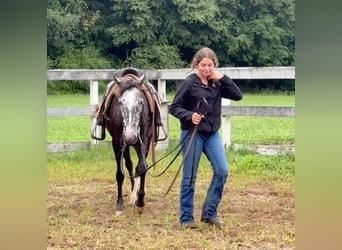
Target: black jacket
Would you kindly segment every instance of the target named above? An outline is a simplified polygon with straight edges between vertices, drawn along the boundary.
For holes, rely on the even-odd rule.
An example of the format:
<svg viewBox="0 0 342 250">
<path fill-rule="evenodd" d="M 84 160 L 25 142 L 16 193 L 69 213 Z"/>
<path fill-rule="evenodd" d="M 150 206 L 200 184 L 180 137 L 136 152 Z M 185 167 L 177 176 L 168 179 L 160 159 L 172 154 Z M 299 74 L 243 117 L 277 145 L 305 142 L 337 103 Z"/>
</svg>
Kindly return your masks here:
<svg viewBox="0 0 342 250">
<path fill-rule="evenodd" d="M 197 106 L 201 97 L 205 97 L 208 103 L 202 119 L 198 127 L 198 132 L 205 132 L 209 133 L 217 131 L 220 127 L 221 123 L 221 97 L 237 101 L 242 99 L 242 93 L 235 83 L 229 77 L 225 75 L 219 80 L 214 83 L 213 80 L 209 80 L 208 86 L 203 85 L 200 79 L 196 73 L 193 73 L 181 81 L 181 82 L 177 88 L 173 101 L 170 108 L 170 113 L 174 116 L 180 119 L 181 127 L 182 130 L 189 130 L 193 125 L 191 120 L 192 118 L 192 113 L 197 112 Z"/>
</svg>

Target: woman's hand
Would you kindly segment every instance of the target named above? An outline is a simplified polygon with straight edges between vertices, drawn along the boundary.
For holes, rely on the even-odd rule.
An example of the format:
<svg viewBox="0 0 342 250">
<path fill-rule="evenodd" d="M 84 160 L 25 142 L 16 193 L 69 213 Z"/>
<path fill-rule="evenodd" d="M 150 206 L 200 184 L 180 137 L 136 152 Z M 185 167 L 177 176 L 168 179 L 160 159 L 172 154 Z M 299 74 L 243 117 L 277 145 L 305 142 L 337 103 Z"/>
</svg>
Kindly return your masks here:
<svg viewBox="0 0 342 250">
<path fill-rule="evenodd" d="M 192 114 L 192 122 L 193 124 L 198 125 L 201 121 L 201 120 L 204 116 L 196 112 Z"/>
<path fill-rule="evenodd" d="M 212 71 L 208 76 L 207 78 L 208 80 L 213 79 L 219 80 L 220 79 L 223 77 L 223 74 L 218 72 Z"/>
</svg>

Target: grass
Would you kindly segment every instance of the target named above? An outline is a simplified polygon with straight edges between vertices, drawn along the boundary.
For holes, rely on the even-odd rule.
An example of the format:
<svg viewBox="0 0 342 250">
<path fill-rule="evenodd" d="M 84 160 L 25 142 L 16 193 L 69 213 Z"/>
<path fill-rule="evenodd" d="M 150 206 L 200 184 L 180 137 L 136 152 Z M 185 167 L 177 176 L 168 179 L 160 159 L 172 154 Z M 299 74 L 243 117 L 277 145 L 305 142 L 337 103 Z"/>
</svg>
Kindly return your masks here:
<svg viewBox="0 0 342 250">
<path fill-rule="evenodd" d="M 232 102 L 232 105 L 247 106 L 245 105 L 258 106 L 295 106 L 295 97 L 294 95 L 282 94 L 281 93 L 277 94 L 264 94 L 260 93 L 262 94 L 244 94 L 243 98 L 241 101 L 237 102 Z"/>
<path fill-rule="evenodd" d="M 264 156 L 245 150 L 227 150 L 226 154 L 229 164 L 229 176 L 218 211 L 219 217 L 225 221 L 225 225 L 220 230 L 199 222 L 201 208 L 212 174 L 210 165 L 204 156 L 201 160 L 196 185 L 194 217 L 199 226 L 198 230 L 181 230 L 178 222 L 179 196 L 178 198 L 180 175 L 168 195 L 164 196 L 182 160 L 178 157 L 169 170 L 159 178 L 153 177 L 165 168 L 174 155 L 167 157 L 146 175 L 145 196 L 146 205 L 143 214 L 137 214 L 133 206 L 127 203 L 130 192 L 129 180 L 125 179 L 123 190 L 125 202 L 125 212 L 120 216 L 115 215 L 115 208 L 117 188 L 115 178 L 116 167 L 111 147 L 94 147 L 63 153 L 48 153 L 47 177 L 48 181 L 47 216 L 47 249 L 295 249 L 295 187 L 295 159 L 294 155 Z M 270 143 L 289 144 L 294 143 L 294 119 L 246 117 L 247 118 L 232 117 L 232 139 L 234 143 Z M 48 139 L 59 142 L 89 140 L 89 118 L 48 118 Z M 294 97 L 284 95 L 246 96 L 242 101 L 232 105 L 275 105 L 294 106 Z M 86 96 L 63 96 L 59 97 L 48 97 L 48 106 L 88 105 L 89 101 Z M 178 121 L 170 115 L 171 136 L 177 139 L 179 134 Z M 169 151 L 156 151 L 156 160 L 165 155 Z M 175 147 L 175 141 L 170 141 L 169 150 Z M 136 157 L 133 153 L 133 162 L 136 162 Z M 150 157 L 147 164 L 151 164 Z"/>
<path fill-rule="evenodd" d="M 232 142 L 238 144 L 281 144 L 288 143 L 293 144 L 295 141 L 295 119 L 291 118 L 254 117 L 238 117 L 236 116 L 231 118 L 232 127 L 231 136 Z M 69 142 L 90 141 L 90 117 L 49 117 L 47 121 L 47 142 Z M 236 102 L 232 102 L 232 105 L 257 105 L 280 106 L 295 106 L 295 99 L 293 95 L 277 94 L 259 94 L 257 95 L 245 94 L 243 100 Z M 63 95 L 61 96 L 48 96 L 47 102 L 49 106 L 85 106 L 89 105 L 89 95 Z M 179 120 L 169 114 L 169 140 L 177 140 L 179 136 Z M 167 96 L 168 101 L 172 101 L 172 93 Z M 106 140 L 110 140 L 108 135 Z"/>
<path fill-rule="evenodd" d="M 114 164 L 112 151 L 108 147 L 84 149 L 66 153 L 48 153 L 48 200 L 47 204 L 48 214 L 48 248 L 55 249 L 67 248 L 72 249 L 294 249 L 295 236 L 294 219 L 294 156 L 262 156 L 246 151 L 227 151 L 227 158 L 229 159 L 230 173 L 218 211 L 220 217 L 227 223 L 219 230 L 199 222 L 201 207 L 211 176 L 211 170 L 209 164 L 205 158 L 201 159 L 196 186 L 194 217 L 199 226 L 198 230 L 181 230 L 178 221 L 178 203 L 179 177 L 167 196 L 163 197 L 181 161 L 180 157 L 165 174 L 157 178 L 147 174 L 145 190 L 146 194 L 145 199 L 146 205 L 143 214 L 137 214 L 133 207 L 127 202 L 130 192 L 127 178 L 124 184 L 125 212 L 120 216 L 115 215 L 116 185 L 114 178 L 116 169 Z M 171 159 L 166 159 L 149 171 L 153 174 L 158 174 Z M 158 160 L 166 152 L 157 152 Z"/>
<path fill-rule="evenodd" d="M 238 102 L 232 102 L 232 105 L 256 105 L 261 106 L 265 105 L 272 106 L 294 106 L 295 102 L 295 96 L 293 95 L 281 94 L 283 93 L 275 94 L 266 94 L 261 93 L 257 94 L 250 94 L 248 93 L 244 95 L 242 100 Z M 66 95 L 49 95 L 47 98 L 47 106 L 82 106 L 89 105 L 90 101 L 89 95 L 73 94 Z M 174 93 L 168 93 L 166 98 L 168 102 L 172 101 Z M 99 95 L 99 100 L 102 100 L 102 95 Z"/>
</svg>

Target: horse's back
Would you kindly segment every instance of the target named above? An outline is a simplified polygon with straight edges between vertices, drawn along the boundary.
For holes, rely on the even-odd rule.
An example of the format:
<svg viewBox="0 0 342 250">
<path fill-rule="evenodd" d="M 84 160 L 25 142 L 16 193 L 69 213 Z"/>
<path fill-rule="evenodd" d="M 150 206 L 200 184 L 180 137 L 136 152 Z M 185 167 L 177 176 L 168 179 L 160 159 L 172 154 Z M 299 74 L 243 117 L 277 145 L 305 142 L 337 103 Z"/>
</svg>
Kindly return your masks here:
<svg viewBox="0 0 342 250">
<path fill-rule="evenodd" d="M 128 67 L 130 68 L 125 68 L 118 70 L 115 74 L 115 76 L 120 77 L 122 77 L 128 74 L 132 74 L 138 76 L 136 77 L 140 77 L 144 75 L 145 73 L 144 71 L 136 68 Z"/>
</svg>

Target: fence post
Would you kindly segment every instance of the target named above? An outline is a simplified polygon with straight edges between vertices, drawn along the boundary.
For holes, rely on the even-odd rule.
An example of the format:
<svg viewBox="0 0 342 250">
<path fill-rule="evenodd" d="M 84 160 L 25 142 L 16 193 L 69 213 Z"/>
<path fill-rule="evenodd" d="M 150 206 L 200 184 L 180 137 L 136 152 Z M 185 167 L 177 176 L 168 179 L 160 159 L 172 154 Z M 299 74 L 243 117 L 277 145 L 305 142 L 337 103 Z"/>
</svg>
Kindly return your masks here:
<svg viewBox="0 0 342 250">
<path fill-rule="evenodd" d="M 231 145 L 231 127 L 230 116 L 226 115 L 222 115 L 221 118 L 222 123 L 221 130 L 222 142 L 223 144 L 226 149 Z M 230 106 L 231 104 L 231 100 L 224 98 L 222 98 L 222 106 Z"/>
<path fill-rule="evenodd" d="M 98 81 L 90 80 L 90 106 L 94 108 L 95 111 L 95 105 L 98 105 Z M 90 128 L 89 132 L 91 129 L 92 125 L 95 124 L 96 119 L 93 113 L 90 117 Z M 94 139 L 91 139 L 91 145 L 97 145 L 98 143 L 98 141 Z M 90 131 L 89 133 L 90 136 Z"/>
<path fill-rule="evenodd" d="M 162 79 L 159 76 L 158 79 L 158 93 L 162 100 L 162 102 L 165 102 L 166 100 L 166 80 Z"/>
<path fill-rule="evenodd" d="M 165 102 L 162 102 L 161 107 L 160 113 L 162 122 L 166 133 L 168 136 L 169 131 L 168 120 L 168 104 L 165 100 Z M 169 145 L 169 138 L 167 137 L 166 139 L 162 141 L 158 141 L 156 148 L 156 150 L 164 150 L 168 149 Z M 165 134 L 163 132 L 162 128 L 159 128 L 159 134 L 158 139 L 163 139 L 165 138 Z"/>
<path fill-rule="evenodd" d="M 160 113 L 162 122 L 165 130 L 168 135 L 169 126 L 168 125 L 168 105 L 166 97 L 166 80 L 160 78 L 160 71 L 158 71 L 158 95 L 161 97 L 162 101 Z M 163 141 L 159 141 L 157 145 L 156 149 L 160 150 L 167 149 L 169 145 L 169 138 L 167 138 L 167 139 Z M 164 137 L 164 135 L 160 127 L 159 135 L 159 139 Z"/>
</svg>

